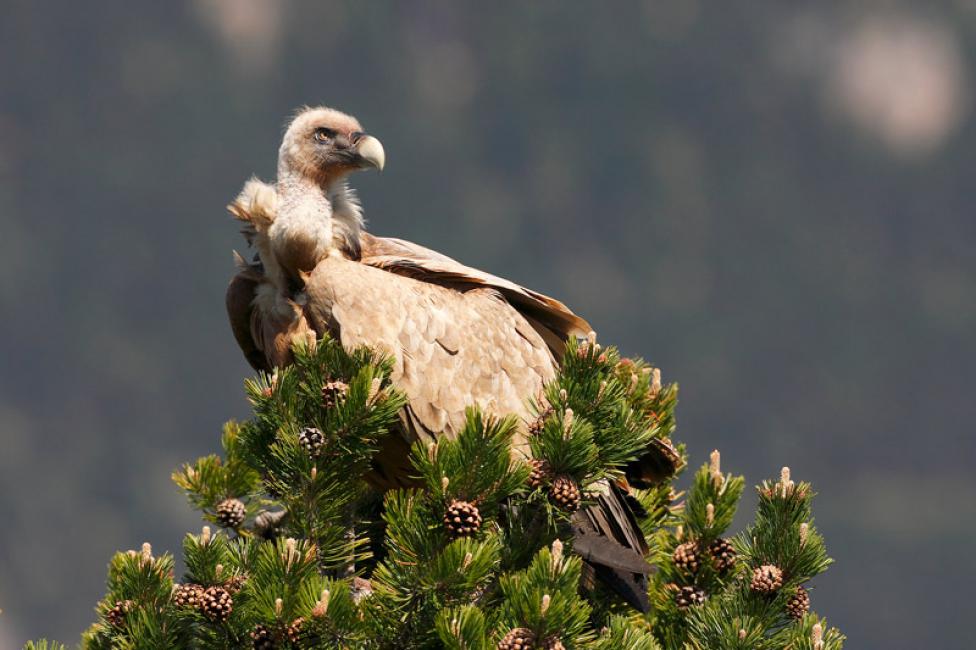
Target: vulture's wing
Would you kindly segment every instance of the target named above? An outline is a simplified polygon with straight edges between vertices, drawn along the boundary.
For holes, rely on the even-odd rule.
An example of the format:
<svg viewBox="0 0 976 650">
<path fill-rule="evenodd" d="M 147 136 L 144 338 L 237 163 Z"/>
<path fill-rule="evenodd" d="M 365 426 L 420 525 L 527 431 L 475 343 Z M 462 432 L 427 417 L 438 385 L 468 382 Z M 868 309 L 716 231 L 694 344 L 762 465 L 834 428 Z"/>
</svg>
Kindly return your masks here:
<svg viewBox="0 0 976 650">
<path fill-rule="evenodd" d="M 270 367 L 266 356 L 256 343 L 252 331 L 253 302 L 257 285 L 260 282 L 245 270 L 240 272 L 232 278 L 226 292 L 225 301 L 232 332 L 247 361 L 256 370 L 271 371 Z"/>
<path fill-rule="evenodd" d="M 237 342 L 249 363 L 256 370 L 270 371 L 275 367 L 285 366 L 291 361 L 292 347 L 299 340 L 314 342 L 317 337 L 309 325 L 301 307 L 293 301 L 283 297 L 267 279 L 259 265 L 246 263 L 240 255 L 235 254 L 238 266 L 241 270 L 232 278 L 226 293 L 225 302 L 232 331 Z"/>
<path fill-rule="evenodd" d="M 361 236 L 362 252 L 361 263 L 383 269 L 394 273 L 461 290 L 480 287 L 495 289 L 524 316 L 541 335 L 556 357 L 560 358 L 567 339 L 572 336 L 585 337 L 591 329 L 589 323 L 574 313 L 562 302 L 499 277 L 464 265 L 431 249 L 401 239 L 376 237 L 364 232 Z"/>
</svg>

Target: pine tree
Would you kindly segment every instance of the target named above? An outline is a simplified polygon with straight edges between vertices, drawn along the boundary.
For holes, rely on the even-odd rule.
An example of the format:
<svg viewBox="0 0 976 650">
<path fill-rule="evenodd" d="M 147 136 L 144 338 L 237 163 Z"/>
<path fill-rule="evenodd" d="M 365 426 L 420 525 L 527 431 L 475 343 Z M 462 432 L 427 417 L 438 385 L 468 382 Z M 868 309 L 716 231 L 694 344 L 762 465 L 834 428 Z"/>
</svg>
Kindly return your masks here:
<svg viewBox="0 0 976 650">
<path fill-rule="evenodd" d="M 395 425 L 406 398 L 390 383 L 391 362 L 366 348 L 350 352 L 326 338 L 316 345 L 296 348 L 294 365 L 245 383 L 254 414 L 249 421 L 224 426 L 221 456 L 211 455 L 179 468 L 173 479 L 210 525 L 183 540 L 184 576 L 174 582 L 172 556 L 154 556 L 151 547 L 117 554 L 110 563 L 107 593 L 97 607 L 98 621 L 83 635 L 82 648 L 493 648 L 674 650 L 840 648 L 844 637 L 810 610 L 809 581 L 829 566 L 824 544 L 811 519 L 811 485 L 793 482 L 785 468 L 778 481 L 762 483 L 754 525 L 735 537 L 727 534 L 746 482 L 722 471 L 718 452 L 696 473 L 687 496 L 675 490 L 673 482 L 685 465 L 684 445 L 672 445 L 677 385 L 661 385 L 659 370 L 590 341 L 570 342 L 561 372 L 532 402 L 538 417 L 531 425 L 530 458 L 523 460 L 510 451 L 519 424 L 511 417 L 491 417 L 472 407 L 457 437 L 412 447 L 410 458 L 416 480 L 413 486 L 377 495 L 364 480 L 382 437 Z M 659 568 L 650 585 L 651 613 L 642 616 L 600 585 L 572 549 L 572 513 L 593 502 L 598 481 L 625 482 L 626 471 L 650 446 L 660 450 L 659 478 L 631 488 L 632 503 L 649 546 L 648 561 Z M 41 641 L 26 648 L 60 648 Z"/>
</svg>

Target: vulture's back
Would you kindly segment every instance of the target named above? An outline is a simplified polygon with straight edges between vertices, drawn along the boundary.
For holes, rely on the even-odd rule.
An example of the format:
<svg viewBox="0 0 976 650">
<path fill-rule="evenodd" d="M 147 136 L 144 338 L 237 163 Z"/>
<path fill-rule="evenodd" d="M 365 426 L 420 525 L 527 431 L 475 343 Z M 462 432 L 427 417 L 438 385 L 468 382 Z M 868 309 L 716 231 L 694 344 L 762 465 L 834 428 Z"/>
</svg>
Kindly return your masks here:
<svg viewBox="0 0 976 650">
<path fill-rule="evenodd" d="M 390 272 L 335 255 L 320 263 L 307 281 L 305 312 L 312 329 L 338 337 L 346 349 L 366 345 L 390 355 L 394 360 L 393 382 L 407 394 L 409 402 L 404 417 L 408 438 L 434 442 L 442 434 L 453 436 L 463 424 L 465 408 L 476 404 L 486 412 L 502 415 L 515 414 L 525 420 L 529 418 L 527 398 L 539 395 L 542 385 L 556 374 L 556 362 L 546 342 L 533 325 L 494 288 L 474 286 L 461 290 Z M 524 440 L 519 440 L 516 447 L 524 447 Z"/>
</svg>

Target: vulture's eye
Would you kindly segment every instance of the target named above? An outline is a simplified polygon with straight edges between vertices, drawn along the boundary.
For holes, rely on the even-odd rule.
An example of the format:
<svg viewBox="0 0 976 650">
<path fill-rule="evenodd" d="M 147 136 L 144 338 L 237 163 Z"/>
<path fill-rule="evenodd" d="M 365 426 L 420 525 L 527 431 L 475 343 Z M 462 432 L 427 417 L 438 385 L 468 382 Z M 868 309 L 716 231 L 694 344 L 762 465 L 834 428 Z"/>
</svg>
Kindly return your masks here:
<svg viewBox="0 0 976 650">
<path fill-rule="evenodd" d="M 320 127 L 315 130 L 314 135 L 315 140 L 322 142 L 328 142 L 332 140 L 337 135 L 335 130 L 324 127 Z"/>
</svg>

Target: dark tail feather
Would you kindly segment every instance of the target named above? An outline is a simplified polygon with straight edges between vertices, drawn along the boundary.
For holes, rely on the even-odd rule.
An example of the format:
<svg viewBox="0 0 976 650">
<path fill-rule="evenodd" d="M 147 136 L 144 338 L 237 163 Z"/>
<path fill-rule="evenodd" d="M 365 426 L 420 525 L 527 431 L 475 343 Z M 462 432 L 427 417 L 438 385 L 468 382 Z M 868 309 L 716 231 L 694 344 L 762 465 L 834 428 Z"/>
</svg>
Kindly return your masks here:
<svg viewBox="0 0 976 650">
<path fill-rule="evenodd" d="M 596 578 L 638 610 L 645 612 L 649 609 L 647 590 L 647 575 L 655 569 L 644 560 L 647 549 L 646 543 L 632 511 L 620 489 L 607 481 L 601 481 L 595 485 L 599 492 L 596 504 L 575 514 L 572 521 L 574 536 L 573 548 L 593 570 Z"/>
<path fill-rule="evenodd" d="M 247 273 L 242 271 L 231 280 L 226 293 L 225 302 L 233 334 L 250 365 L 256 370 L 270 371 L 271 367 L 267 360 L 266 356 L 255 344 L 251 334 L 251 324 L 252 304 L 258 282 Z"/>
<path fill-rule="evenodd" d="M 681 457 L 668 438 L 654 438 L 643 455 L 626 466 L 625 472 L 628 483 L 633 486 L 642 489 L 646 489 L 664 480 L 671 478 L 681 465 Z"/>
<path fill-rule="evenodd" d="M 627 573 L 596 565 L 594 569 L 596 579 L 605 585 L 622 598 L 630 605 L 640 612 L 645 613 L 650 612 L 650 603 L 648 595 L 648 577 L 643 574 Z"/>
</svg>

